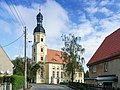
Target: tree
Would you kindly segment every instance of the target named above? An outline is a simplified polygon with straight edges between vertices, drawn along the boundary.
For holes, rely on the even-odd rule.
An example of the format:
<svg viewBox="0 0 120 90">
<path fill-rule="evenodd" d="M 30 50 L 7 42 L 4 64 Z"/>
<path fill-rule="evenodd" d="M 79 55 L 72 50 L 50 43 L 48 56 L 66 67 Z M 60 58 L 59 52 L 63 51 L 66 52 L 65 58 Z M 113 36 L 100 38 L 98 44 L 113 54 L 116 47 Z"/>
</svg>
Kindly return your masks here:
<svg viewBox="0 0 120 90">
<path fill-rule="evenodd" d="M 67 35 L 69 36 L 65 35 L 62 35 L 62 40 L 64 43 L 64 47 L 62 48 L 63 54 L 62 52 L 62 57 L 64 60 L 66 64 L 65 65 L 66 71 L 69 73 L 72 83 L 74 79 L 75 70 L 82 68 L 81 70 L 83 70 L 82 65 L 83 61 L 84 63 L 84 58 L 80 56 L 82 55 L 85 50 L 85 49 L 81 47 L 83 46 L 79 44 L 79 43 L 81 39 L 80 37 L 77 37 L 71 34 Z"/>
<path fill-rule="evenodd" d="M 17 57 L 11 62 L 13 63 L 15 68 L 13 72 L 14 75 L 17 75 L 24 76 L 24 58 L 22 57 Z M 31 72 L 32 65 L 31 60 L 30 58 L 27 58 L 27 80 L 30 81 L 32 77 Z"/>
<path fill-rule="evenodd" d="M 84 72 L 84 77 L 87 78 L 89 78 L 89 71 L 87 70 L 85 74 Z"/>
<path fill-rule="evenodd" d="M 13 72 L 13 74 L 18 75 L 19 75 L 23 76 L 24 74 L 24 62 L 22 57 L 17 57 L 11 62 L 13 63 L 15 68 Z"/>
</svg>

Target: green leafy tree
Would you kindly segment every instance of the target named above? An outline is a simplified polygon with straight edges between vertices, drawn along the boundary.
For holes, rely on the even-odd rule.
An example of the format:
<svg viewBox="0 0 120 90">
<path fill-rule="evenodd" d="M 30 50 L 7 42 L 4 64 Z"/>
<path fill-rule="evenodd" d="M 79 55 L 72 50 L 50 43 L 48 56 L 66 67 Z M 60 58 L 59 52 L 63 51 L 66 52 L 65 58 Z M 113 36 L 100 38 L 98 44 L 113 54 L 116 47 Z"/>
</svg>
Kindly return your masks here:
<svg viewBox="0 0 120 90">
<path fill-rule="evenodd" d="M 14 75 L 17 75 L 24 76 L 24 58 L 22 57 L 17 57 L 11 62 L 13 63 L 15 68 L 13 72 Z M 32 73 L 31 69 L 32 67 L 32 63 L 30 58 L 27 58 L 27 79 L 30 83 L 32 77 L 34 77 L 30 74 Z"/>
<path fill-rule="evenodd" d="M 83 46 L 79 44 L 81 39 L 80 37 L 77 37 L 71 34 L 67 35 L 62 35 L 62 40 L 64 43 L 64 48 L 63 46 L 62 51 L 65 53 L 62 53 L 62 57 L 65 61 L 66 62 L 65 67 L 66 71 L 70 76 L 72 83 L 74 79 L 75 70 L 83 70 L 82 65 L 83 61 L 84 63 L 84 58 L 80 56 L 82 55 L 85 50 L 85 49 L 81 47 Z"/>
<path fill-rule="evenodd" d="M 13 74 L 18 75 L 19 75 L 23 76 L 24 74 L 24 62 L 22 57 L 17 57 L 11 62 L 13 63 L 15 68 Z"/>
<path fill-rule="evenodd" d="M 84 74 L 85 79 L 86 78 L 89 78 L 89 71 L 87 70 Z"/>
</svg>

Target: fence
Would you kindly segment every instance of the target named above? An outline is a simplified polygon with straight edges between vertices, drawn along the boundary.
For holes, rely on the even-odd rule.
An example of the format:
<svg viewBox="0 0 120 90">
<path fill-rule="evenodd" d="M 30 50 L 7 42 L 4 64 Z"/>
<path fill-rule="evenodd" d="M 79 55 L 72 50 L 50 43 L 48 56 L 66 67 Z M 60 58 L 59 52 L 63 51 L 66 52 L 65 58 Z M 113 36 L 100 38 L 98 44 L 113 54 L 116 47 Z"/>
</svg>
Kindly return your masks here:
<svg viewBox="0 0 120 90">
<path fill-rule="evenodd" d="M 100 87 L 96 85 L 90 84 L 81 83 L 77 83 L 73 82 L 74 83 L 69 83 L 69 86 L 75 90 L 120 90 L 119 88 L 117 89 L 105 87 Z"/>
<path fill-rule="evenodd" d="M 12 84 L 10 83 L 4 83 L 0 84 L 0 90 L 12 90 Z"/>
<path fill-rule="evenodd" d="M 8 75 L 7 77 L 3 76 L 4 77 L 0 77 L 0 90 L 12 90 L 12 85 L 10 77 Z"/>
</svg>

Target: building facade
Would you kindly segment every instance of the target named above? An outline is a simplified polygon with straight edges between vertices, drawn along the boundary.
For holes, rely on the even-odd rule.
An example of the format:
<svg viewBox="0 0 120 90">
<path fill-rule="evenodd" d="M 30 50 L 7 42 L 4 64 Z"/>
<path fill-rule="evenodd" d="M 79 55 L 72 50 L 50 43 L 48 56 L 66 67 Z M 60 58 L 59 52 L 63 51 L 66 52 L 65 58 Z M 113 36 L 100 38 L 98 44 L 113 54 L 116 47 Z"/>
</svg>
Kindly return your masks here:
<svg viewBox="0 0 120 90">
<path fill-rule="evenodd" d="M 10 59 L 2 47 L 0 45 L 0 90 L 12 90 L 12 84 L 10 82 L 10 76 L 13 75 L 13 68 L 14 66 L 10 60 Z M 7 79 L 7 80 L 6 81 L 6 79 Z"/>
<path fill-rule="evenodd" d="M 9 76 L 13 75 L 13 69 L 14 65 L 12 63 L 10 59 L 2 47 L 0 45 L 0 76 L 6 76 L 4 75 Z"/>
<path fill-rule="evenodd" d="M 35 63 L 39 63 L 41 67 L 37 72 L 36 75 L 36 83 L 50 83 L 48 84 L 52 83 L 57 84 L 61 82 L 63 82 L 70 81 L 70 77 L 69 79 L 67 75 L 65 75 L 65 71 L 63 67 L 64 63 L 64 62 L 60 57 L 62 53 L 62 52 L 57 50 L 49 49 L 48 48 L 46 44 L 46 36 L 45 29 L 44 29 L 42 24 L 43 18 L 42 14 L 41 13 L 40 11 L 39 14 L 37 16 L 37 26 L 35 28 L 33 33 L 34 37 L 34 42 L 32 48 L 32 59 Z M 78 82 L 78 81 L 80 82 L 84 82 L 84 76 L 83 72 L 78 72 L 76 72 L 76 73 L 77 76 L 75 77 L 75 81 Z M 77 74 L 78 74 L 80 73 L 80 75 L 78 75 Z"/>
<path fill-rule="evenodd" d="M 96 84 L 100 86 L 107 87 L 112 87 L 117 88 L 119 87 L 120 89 L 120 66 L 119 68 L 120 62 L 120 36 L 119 38 L 120 34 L 120 29 L 117 30 L 105 38 L 105 39 L 98 49 L 95 53 L 90 60 L 87 65 L 89 68 L 89 74 L 90 78 L 86 80 L 88 84 L 89 83 L 92 84 Z"/>
</svg>

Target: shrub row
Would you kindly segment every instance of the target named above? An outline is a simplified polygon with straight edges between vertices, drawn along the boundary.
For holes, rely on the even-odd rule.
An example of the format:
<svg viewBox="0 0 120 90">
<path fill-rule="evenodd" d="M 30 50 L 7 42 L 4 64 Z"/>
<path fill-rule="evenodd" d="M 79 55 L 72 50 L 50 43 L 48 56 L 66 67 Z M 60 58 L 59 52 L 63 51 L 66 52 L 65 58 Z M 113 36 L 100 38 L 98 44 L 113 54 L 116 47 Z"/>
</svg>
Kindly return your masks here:
<svg viewBox="0 0 120 90">
<path fill-rule="evenodd" d="M 12 90 L 17 90 L 23 88 L 24 84 L 24 76 L 12 75 L 11 77 L 11 81 L 13 88 Z"/>
</svg>

